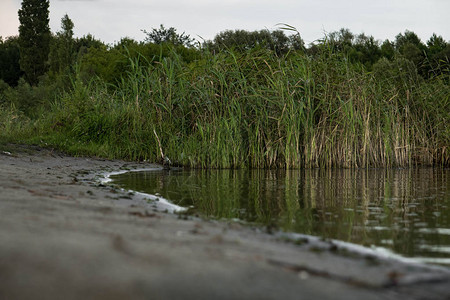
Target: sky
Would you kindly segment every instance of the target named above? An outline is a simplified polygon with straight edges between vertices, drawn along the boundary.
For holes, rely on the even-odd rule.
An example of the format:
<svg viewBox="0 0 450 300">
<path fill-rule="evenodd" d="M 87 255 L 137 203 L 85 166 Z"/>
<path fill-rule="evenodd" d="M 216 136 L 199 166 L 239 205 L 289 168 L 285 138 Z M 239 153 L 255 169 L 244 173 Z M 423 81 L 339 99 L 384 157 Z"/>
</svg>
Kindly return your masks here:
<svg viewBox="0 0 450 300">
<path fill-rule="evenodd" d="M 345 28 L 356 34 L 363 33 L 374 36 L 378 40 L 394 40 L 396 35 L 407 30 L 413 31 L 425 42 L 434 33 L 441 35 L 445 40 L 450 41 L 450 0 L 257 0 L 225 0 L 219 1 L 203 0 L 50 0 L 50 27 L 52 32 L 60 31 L 61 17 L 67 14 L 74 23 L 75 36 L 80 37 L 89 33 L 106 43 L 113 44 L 125 36 L 140 41 L 146 36 L 141 30 L 150 30 L 162 24 L 166 27 L 175 27 L 179 33 L 184 32 L 197 39 L 213 39 L 217 33 L 230 29 L 260 30 L 265 29 L 273 30 L 280 28 L 280 23 L 288 24 L 296 28 L 304 40 L 308 44 L 322 38 L 327 33 Z M 0 36 L 5 37 L 18 34 L 19 23 L 17 13 L 21 5 L 21 0 L 0 0 Z"/>
</svg>

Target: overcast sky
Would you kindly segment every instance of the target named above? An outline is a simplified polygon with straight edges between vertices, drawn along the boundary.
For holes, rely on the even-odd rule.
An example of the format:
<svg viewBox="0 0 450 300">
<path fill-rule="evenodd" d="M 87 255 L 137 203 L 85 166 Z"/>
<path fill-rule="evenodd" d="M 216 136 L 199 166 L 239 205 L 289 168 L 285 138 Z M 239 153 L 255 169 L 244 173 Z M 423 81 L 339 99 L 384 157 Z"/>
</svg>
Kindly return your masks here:
<svg viewBox="0 0 450 300">
<path fill-rule="evenodd" d="M 50 0 L 50 22 L 51 32 L 60 31 L 60 21 L 66 12 L 75 24 L 75 35 L 79 37 L 89 33 L 107 43 L 114 43 L 122 37 L 129 37 L 143 41 L 144 35 L 140 29 L 150 30 L 163 24 L 167 27 L 176 27 L 180 33 L 185 32 L 195 38 L 211 39 L 219 32 L 228 29 L 244 29 L 249 30 L 276 29 L 278 23 L 286 23 L 297 28 L 306 43 L 322 38 L 325 32 L 336 31 L 343 27 L 348 28 L 355 34 L 363 32 L 380 40 L 388 39 L 393 40 L 397 34 L 406 30 L 415 31 L 424 42 L 434 33 L 443 36 L 444 40 L 450 41 L 450 0 L 257 0 L 225 0 L 221 1 L 203 0 Z M 17 12 L 21 4 L 21 0 L 0 0 L 0 36 L 18 35 L 18 21 Z"/>
</svg>

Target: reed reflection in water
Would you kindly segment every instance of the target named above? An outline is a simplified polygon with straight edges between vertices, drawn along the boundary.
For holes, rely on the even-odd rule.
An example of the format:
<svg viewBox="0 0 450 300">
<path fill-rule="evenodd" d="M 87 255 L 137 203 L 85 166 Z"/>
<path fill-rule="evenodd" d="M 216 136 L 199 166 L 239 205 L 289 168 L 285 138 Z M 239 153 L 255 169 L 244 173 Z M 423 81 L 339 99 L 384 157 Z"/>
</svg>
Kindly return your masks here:
<svg viewBox="0 0 450 300">
<path fill-rule="evenodd" d="M 346 169 L 336 170 L 207 170 L 132 172 L 111 177 L 115 183 L 125 188 L 152 194 L 157 194 L 181 206 L 192 207 L 202 215 L 216 218 L 239 219 L 254 223 L 275 226 L 283 230 L 315 235 L 366 245 L 373 245 L 385 247 L 405 256 L 418 258 L 425 261 L 450 265 L 450 191 L 449 170 L 427 168 L 421 169 L 391 170 L 393 169 L 355 170 Z"/>
</svg>

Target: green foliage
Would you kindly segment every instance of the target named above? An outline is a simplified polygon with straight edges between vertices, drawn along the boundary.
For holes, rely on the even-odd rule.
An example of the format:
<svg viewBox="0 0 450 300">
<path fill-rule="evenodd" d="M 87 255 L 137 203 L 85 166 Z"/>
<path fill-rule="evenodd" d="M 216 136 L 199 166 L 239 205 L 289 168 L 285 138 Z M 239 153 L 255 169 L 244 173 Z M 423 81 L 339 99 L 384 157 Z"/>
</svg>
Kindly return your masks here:
<svg viewBox="0 0 450 300">
<path fill-rule="evenodd" d="M 381 54 L 381 56 L 390 60 L 394 58 L 395 54 L 395 48 L 394 43 L 390 42 L 389 40 L 385 40 L 382 44 L 380 48 Z"/>
<path fill-rule="evenodd" d="M 404 57 L 414 63 L 416 66 L 421 64 L 424 58 L 423 52 L 415 45 L 411 43 L 406 43 L 402 48 L 402 52 L 401 52 Z"/>
<path fill-rule="evenodd" d="M 106 46 L 102 45 L 101 47 L 90 47 L 85 55 L 81 58 L 81 68 L 84 73 L 86 73 L 86 78 L 91 78 L 97 76 L 110 83 L 114 83 L 118 80 L 120 80 L 120 75 L 122 72 L 119 62 L 124 61 L 125 59 L 120 52 L 115 49 L 108 50 Z"/>
<path fill-rule="evenodd" d="M 47 104 L 57 96 L 57 90 L 53 84 L 48 81 L 48 78 L 44 78 L 37 86 L 31 86 L 24 78 L 20 78 L 17 87 L 4 89 L 0 88 L 0 105 L 2 102 L 8 106 L 13 106 L 28 116 L 39 116 L 40 109 L 44 109 Z"/>
<path fill-rule="evenodd" d="M 365 66 L 367 70 L 371 70 L 374 63 L 376 63 L 381 57 L 382 53 L 378 43 L 373 36 L 369 37 L 363 34 L 357 36 L 356 40 L 353 45 L 348 51 L 348 55 L 351 61 L 361 63 Z"/>
<path fill-rule="evenodd" d="M 427 55 L 432 56 L 434 56 L 444 50 L 448 45 L 448 43 L 441 37 L 443 36 L 437 36 L 434 32 L 433 34 L 427 42 L 428 49 L 427 50 Z"/>
<path fill-rule="evenodd" d="M 183 32 L 182 34 L 178 34 L 176 29 L 174 27 L 166 28 L 161 24 L 159 29 L 154 28 L 149 32 L 145 30 L 142 30 L 146 35 L 145 41 L 151 43 L 158 44 L 158 45 L 166 43 L 178 46 L 192 47 L 194 42 L 193 38 Z"/>
<path fill-rule="evenodd" d="M 54 73 L 65 74 L 63 73 L 69 74 L 73 65 L 75 56 L 74 47 L 73 31 L 74 25 L 70 18 L 69 18 L 67 14 L 61 19 L 61 29 L 52 40 L 50 53 L 49 57 L 50 63 L 50 70 Z"/>
<path fill-rule="evenodd" d="M 407 91 L 412 89 L 416 86 L 420 84 L 421 80 L 417 72 L 417 69 L 414 63 L 409 60 L 402 57 L 397 57 L 391 61 L 385 58 L 380 59 L 373 67 L 375 77 L 383 83 L 383 89 L 394 89 L 398 92 L 402 92 L 402 96 L 406 96 Z"/>
<path fill-rule="evenodd" d="M 48 69 L 47 63 L 49 52 L 49 45 L 51 36 L 49 26 L 49 0 L 22 0 L 22 6 L 18 13 L 20 22 L 19 31 L 20 59 L 20 66 L 23 71 L 28 82 L 32 85 L 36 85 L 39 81 L 39 77 L 45 74 Z"/>
<path fill-rule="evenodd" d="M 0 106 L 3 106 L 8 103 L 7 96 L 6 96 L 11 89 L 12 89 L 6 82 L 1 79 L 0 80 Z"/>
<path fill-rule="evenodd" d="M 77 53 L 77 61 L 79 61 L 80 57 L 87 53 L 88 49 L 92 47 L 93 48 L 100 48 L 105 46 L 105 44 L 99 40 L 95 39 L 91 34 L 89 34 L 79 38 L 77 38 L 74 43 L 74 52 Z"/>
<path fill-rule="evenodd" d="M 6 141 L 10 140 L 12 141 L 16 141 L 21 138 L 21 134 L 25 132 L 29 134 L 29 119 L 24 116 L 21 111 L 17 110 L 13 105 L 8 105 L 0 103 L 0 141 Z M 0 90 L 1 88 L 1 81 L 0 83 Z"/>
<path fill-rule="evenodd" d="M 422 42 L 418 36 L 413 32 L 406 30 L 404 34 L 397 34 L 395 42 L 395 46 L 398 52 L 404 57 L 409 60 L 413 62 L 422 76 L 426 76 L 427 71 L 424 64 L 425 60 L 425 54 L 426 46 Z"/>
<path fill-rule="evenodd" d="M 177 46 L 167 43 L 163 44 L 145 43 L 139 42 L 128 38 L 124 38 L 112 47 L 102 46 L 89 48 L 87 52 L 80 61 L 81 65 L 81 69 L 84 74 L 83 76 L 87 78 L 98 77 L 111 84 L 117 85 L 126 75 L 129 72 L 134 60 L 138 59 L 142 65 L 147 65 L 159 62 L 167 57 L 177 56 L 185 62 L 190 63 L 200 58 L 200 51 L 194 48 L 188 48 L 182 45 Z"/>
<path fill-rule="evenodd" d="M 22 72 L 20 69 L 20 63 L 19 65 L 20 55 L 19 48 L 18 37 L 10 37 L 4 40 L 0 37 L 0 80 L 2 80 L 11 86 L 16 86 L 20 77 L 24 74 Z"/>
<path fill-rule="evenodd" d="M 397 50 L 401 53 L 403 52 L 403 48 L 408 44 L 416 46 L 419 50 L 423 50 L 425 46 L 417 35 L 413 32 L 406 30 L 404 34 L 401 33 L 396 36 L 395 45 Z"/>
<path fill-rule="evenodd" d="M 153 63 L 138 56 L 130 58 L 128 71 L 116 87 L 109 86 L 100 80 L 85 82 L 78 76 L 72 87 L 36 126 L 33 135 L 64 149 L 79 154 L 93 154 L 111 157 L 157 161 L 161 158 L 160 150 L 175 163 L 199 168 L 238 168 L 242 167 L 267 168 L 402 166 L 418 164 L 448 163 L 448 132 L 444 124 L 448 123 L 448 87 L 444 82 L 426 83 L 419 76 L 413 63 L 400 56 L 393 61 L 382 59 L 374 67 L 374 75 L 355 67 L 340 54 L 331 54 L 326 50 L 313 58 L 300 53 L 281 58 L 271 51 L 261 49 L 244 52 L 223 52 L 217 55 L 204 53 L 201 60 L 188 64 L 176 53 Z"/>
<path fill-rule="evenodd" d="M 52 55 L 52 71 L 41 79 L 40 84 L 32 86 L 22 79 L 15 89 L 0 80 L 0 106 L 13 109 L 1 116 L 4 123 L 10 115 L 17 116 L 2 134 L 9 137 L 20 136 L 32 141 L 40 140 L 75 154 L 93 154 L 113 158 L 161 160 L 161 151 L 175 163 L 197 168 L 285 168 L 398 166 L 449 164 L 448 146 L 449 76 L 448 43 L 434 35 L 425 46 L 418 45 L 412 33 L 401 35 L 395 43 L 385 41 L 382 45 L 372 37 L 362 34 L 356 36 L 346 29 L 331 34 L 305 51 L 299 34 L 288 37 L 281 31 L 232 31 L 220 34 L 202 50 L 171 42 L 139 42 L 126 37 L 110 47 L 89 36 L 74 40 L 71 36 L 71 24 L 65 16 L 66 26 L 56 35 Z M 421 61 L 417 60 L 419 47 L 426 47 Z"/>
<path fill-rule="evenodd" d="M 435 34 L 434 33 L 427 42 L 427 48 L 426 52 L 427 56 L 427 69 L 429 76 L 434 76 L 447 75 L 447 80 L 450 75 L 450 44 L 446 42 L 442 37 Z"/>
<path fill-rule="evenodd" d="M 216 35 L 213 41 L 206 42 L 204 46 L 205 47 L 214 52 L 219 52 L 228 49 L 235 49 L 241 51 L 246 51 L 257 48 L 264 48 L 275 52 L 280 55 L 286 53 L 290 50 L 300 50 L 304 48 L 304 44 L 298 33 L 297 35 L 286 36 L 282 30 L 269 31 L 269 30 L 252 31 L 252 32 L 244 30 L 226 30 Z"/>
<path fill-rule="evenodd" d="M 342 28 L 338 31 L 332 32 L 328 34 L 327 39 L 327 40 L 335 50 L 341 52 L 345 52 L 349 50 L 352 46 L 354 38 L 355 37 L 353 33 L 351 33 L 349 29 L 345 28 Z"/>
</svg>

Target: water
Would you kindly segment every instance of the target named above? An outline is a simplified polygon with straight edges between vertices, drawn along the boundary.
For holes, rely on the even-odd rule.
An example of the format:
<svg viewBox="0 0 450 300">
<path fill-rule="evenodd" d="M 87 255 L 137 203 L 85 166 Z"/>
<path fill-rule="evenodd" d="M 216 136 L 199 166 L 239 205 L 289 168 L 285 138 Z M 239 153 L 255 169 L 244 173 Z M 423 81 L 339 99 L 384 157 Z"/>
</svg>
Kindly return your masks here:
<svg viewBox="0 0 450 300">
<path fill-rule="evenodd" d="M 296 170 L 292 171 L 276 170 L 212 170 L 131 172 L 110 177 L 115 183 L 125 188 L 151 194 L 158 194 L 176 204 L 192 208 L 203 215 L 216 218 L 239 219 L 254 223 L 277 227 L 286 231 L 315 235 L 350 242 L 367 246 L 377 246 L 390 249 L 396 253 L 425 262 L 450 265 L 450 170 L 427 168 L 423 169 L 389 170 Z"/>
</svg>

